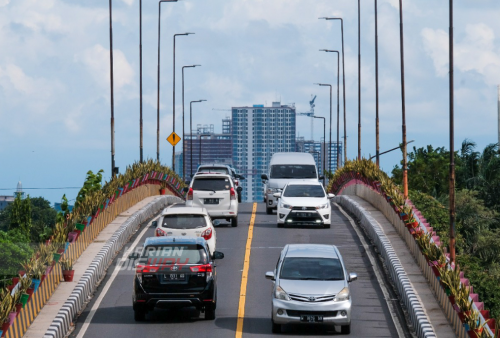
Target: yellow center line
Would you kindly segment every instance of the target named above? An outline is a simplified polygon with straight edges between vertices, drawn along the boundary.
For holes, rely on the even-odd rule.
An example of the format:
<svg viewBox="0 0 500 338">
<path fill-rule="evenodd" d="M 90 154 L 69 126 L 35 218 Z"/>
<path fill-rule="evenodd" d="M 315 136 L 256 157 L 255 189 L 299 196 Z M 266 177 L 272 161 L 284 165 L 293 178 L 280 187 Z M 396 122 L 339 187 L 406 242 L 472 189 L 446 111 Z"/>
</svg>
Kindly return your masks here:
<svg viewBox="0 0 500 338">
<path fill-rule="evenodd" d="M 251 246 L 252 242 L 253 232 L 257 208 L 257 203 L 254 203 L 249 227 L 247 240 L 245 254 L 244 264 L 241 283 L 239 303 L 238 314 L 238 318 L 235 338 L 242 338 L 244 317 L 245 311 L 246 293 L 248 277 L 248 273 L 250 261 Z"/>
</svg>

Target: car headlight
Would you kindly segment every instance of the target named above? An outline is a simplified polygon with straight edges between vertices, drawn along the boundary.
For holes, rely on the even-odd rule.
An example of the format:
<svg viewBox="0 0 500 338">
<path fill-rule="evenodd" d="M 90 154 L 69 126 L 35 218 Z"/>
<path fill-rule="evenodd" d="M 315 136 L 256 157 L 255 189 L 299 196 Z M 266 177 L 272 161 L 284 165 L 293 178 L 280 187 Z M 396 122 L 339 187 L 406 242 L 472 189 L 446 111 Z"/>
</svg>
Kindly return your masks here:
<svg viewBox="0 0 500 338">
<path fill-rule="evenodd" d="M 293 207 L 289 204 L 286 204 L 285 203 L 281 204 L 282 209 L 283 208 L 290 209 Z"/>
<path fill-rule="evenodd" d="M 344 301 L 349 300 L 350 296 L 349 292 L 349 288 L 348 287 L 344 287 L 337 295 L 336 294 L 335 301 Z"/>
<path fill-rule="evenodd" d="M 323 209 L 328 208 L 328 203 L 324 204 L 323 204 L 316 207 L 316 209 Z"/>
<path fill-rule="evenodd" d="M 275 298 L 278 299 L 287 301 L 290 300 L 290 299 L 287 293 L 278 285 L 275 290 Z"/>
<path fill-rule="evenodd" d="M 274 193 L 281 192 L 282 189 L 278 188 L 268 188 L 267 191 L 267 193 Z"/>
</svg>

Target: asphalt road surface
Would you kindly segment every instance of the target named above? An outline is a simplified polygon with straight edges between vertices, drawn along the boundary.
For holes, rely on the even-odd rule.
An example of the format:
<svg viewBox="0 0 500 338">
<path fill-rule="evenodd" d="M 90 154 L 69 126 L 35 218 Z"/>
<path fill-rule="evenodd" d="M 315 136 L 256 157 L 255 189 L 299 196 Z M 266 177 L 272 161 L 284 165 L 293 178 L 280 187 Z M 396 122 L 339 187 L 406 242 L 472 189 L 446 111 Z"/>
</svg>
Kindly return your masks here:
<svg viewBox="0 0 500 338">
<path fill-rule="evenodd" d="M 147 321 L 138 323 L 133 320 L 132 298 L 133 269 L 123 268 L 116 269 L 117 262 L 129 263 L 127 259 L 122 259 L 123 254 L 137 240 L 137 245 L 142 246 L 144 239 L 154 235 L 151 225 L 144 225 L 118 255 L 96 293 L 76 322 L 76 328 L 70 337 L 114 337 L 118 338 L 133 337 L 238 337 L 240 333 L 244 337 L 264 337 L 271 336 L 271 296 L 272 282 L 265 279 L 265 272 L 273 270 L 282 248 L 288 243 L 312 243 L 337 245 L 344 259 L 348 271 L 358 273 L 358 280 L 350 284 L 353 304 L 351 331 L 350 337 L 398 337 L 399 320 L 390 310 L 376 274 L 364 246 L 349 221 L 336 206 L 332 206 L 332 225 L 330 229 L 316 228 L 276 228 L 276 215 L 266 215 L 264 203 L 257 203 L 250 255 L 244 313 L 242 332 L 237 332 L 237 328 L 240 293 L 247 241 L 249 237 L 249 226 L 252 215 L 253 203 L 241 203 L 239 210 L 238 227 L 232 228 L 229 224 L 223 223 L 216 227 L 217 239 L 217 250 L 225 253 L 225 258 L 217 262 L 218 301 L 215 321 L 204 321 L 204 315 L 193 309 L 185 309 L 178 311 L 158 310 L 147 315 Z M 340 328 L 304 325 L 284 326 L 281 335 L 292 336 L 305 336 L 340 335 Z"/>
</svg>

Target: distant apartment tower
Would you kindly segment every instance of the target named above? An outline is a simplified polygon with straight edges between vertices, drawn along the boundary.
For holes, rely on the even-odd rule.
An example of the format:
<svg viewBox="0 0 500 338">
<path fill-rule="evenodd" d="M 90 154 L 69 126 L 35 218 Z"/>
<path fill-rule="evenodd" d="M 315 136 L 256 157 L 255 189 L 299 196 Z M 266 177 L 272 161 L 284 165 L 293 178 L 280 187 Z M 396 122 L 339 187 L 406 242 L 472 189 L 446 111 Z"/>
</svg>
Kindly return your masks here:
<svg viewBox="0 0 500 338">
<path fill-rule="evenodd" d="M 191 173 L 195 173 L 200 164 L 216 163 L 232 165 L 232 150 L 231 127 L 231 123 L 229 118 L 224 118 L 222 122 L 223 131 L 221 135 L 214 132 L 214 125 L 197 125 L 196 130 L 189 134 L 186 134 L 184 141 L 185 157 L 186 179 L 191 178 Z M 182 164 L 179 173 L 182 176 Z M 180 155 L 178 164 L 182 160 Z"/>
<path fill-rule="evenodd" d="M 278 102 L 273 102 L 271 108 L 263 105 L 254 105 L 250 107 L 232 107 L 232 150 L 233 164 L 238 173 L 242 174 L 246 179 L 242 181 L 242 200 L 247 201 L 263 201 L 263 186 L 261 178 L 261 174 L 267 173 L 271 156 L 277 152 L 295 152 L 296 116 L 295 106 L 282 105 Z"/>
<path fill-rule="evenodd" d="M 325 168 L 328 172 L 331 167 L 331 172 L 335 172 L 337 167 L 337 153 L 339 153 L 340 165 L 342 167 L 342 142 L 337 143 L 332 141 L 332 143 L 320 141 L 306 140 L 302 137 L 297 137 L 296 142 L 296 152 L 304 152 L 311 153 L 315 159 L 318 170 L 322 175 L 323 165 L 323 161 L 325 164 Z M 329 153 L 328 148 L 331 148 Z"/>
</svg>

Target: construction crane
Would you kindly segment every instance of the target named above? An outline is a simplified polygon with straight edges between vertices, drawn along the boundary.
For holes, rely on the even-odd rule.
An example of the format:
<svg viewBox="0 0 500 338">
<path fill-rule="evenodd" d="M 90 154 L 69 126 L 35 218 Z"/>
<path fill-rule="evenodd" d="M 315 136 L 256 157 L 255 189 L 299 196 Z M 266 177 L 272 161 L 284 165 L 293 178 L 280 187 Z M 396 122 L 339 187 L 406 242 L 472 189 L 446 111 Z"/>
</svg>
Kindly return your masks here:
<svg viewBox="0 0 500 338">
<path fill-rule="evenodd" d="M 317 95 L 311 95 L 311 101 L 309 102 L 310 106 L 310 110 L 307 112 L 296 113 L 296 116 L 306 116 L 311 117 L 311 140 L 314 140 L 314 132 L 313 128 L 314 116 L 315 100 L 317 97 Z"/>
</svg>

